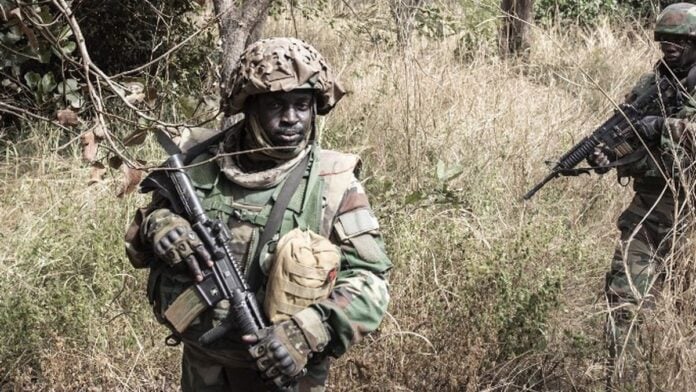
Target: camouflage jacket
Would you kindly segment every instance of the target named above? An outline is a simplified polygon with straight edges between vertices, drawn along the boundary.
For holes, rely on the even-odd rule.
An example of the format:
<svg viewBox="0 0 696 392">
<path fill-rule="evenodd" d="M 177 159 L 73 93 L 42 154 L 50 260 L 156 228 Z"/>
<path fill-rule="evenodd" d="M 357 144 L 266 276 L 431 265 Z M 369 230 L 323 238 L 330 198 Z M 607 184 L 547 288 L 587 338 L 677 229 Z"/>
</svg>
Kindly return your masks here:
<svg viewBox="0 0 696 392">
<path fill-rule="evenodd" d="M 364 191 L 356 176 L 359 160 L 356 156 L 317 148 L 313 150 L 308 170 L 286 209 L 279 233 L 268 244 L 257 244 L 259 231 L 265 225 L 267 215 L 283 182 L 270 189 L 246 189 L 230 181 L 222 173 L 216 161 L 189 169 L 189 173 L 203 205 L 209 215 L 227 222 L 232 232 L 232 247 L 236 257 L 245 265 L 257 260 L 249 260 L 258 246 L 263 246 L 259 259 L 263 273 L 269 271 L 275 245 L 280 237 L 295 227 L 309 228 L 331 240 L 341 251 L 341 266 L 334 288 L 329 297 L 300 312 L 303 320 L 324 330 L 309 332 L 329 337 L 324 353 L 337 357 L 378 327 L 385 314 L 389 299 L 387 275 L 392 265 L 385 251 L 384 242 Z M 162 314 L 168 305 L 185 289 L 193 283 L 186 272 L 167 267 L 155 258 L 150 247 L 143 238 L 141 228 L 149 213 L 162 206 L 155 194 L 151 206 L 139 210 L 126 235 L 126 252 L 134 267 L 149 267 L 151 271 L 148 287 L 148 295 L 159 321 L 163 321 Z M 215 310 L 210 309 L 201 315 L 199 323 L 209 318 Z M 264 288 L 262 284 L 257 294 L 258 303 L 263 303 Z M 212 151 L 195 159 L 194 163 L 211 157 Z M 190 329 L 195 329 L 195 321 Z"/>
<path fill-rule="evenodd" d="M 693 155 L 692 142 L 696 125 L 693 121 L 696 120 L 696 89 L 691 85 L 691 89 L 688 94 L 679 93 L 679 97 L 664 105 L 655 105 L 647 110 L 646 115 L 665 116 L 665 107 L 672 105 L 671 115 L 666 117 L 661 132 L 660 141 L 650 148 L 645 156 L 637 162 L 627 166 L 618 168 L 618 177 L 632 177 L 634 181 L 634 188 L 636 192 L 649 193 L 661 193 L 667 180 L 679 178 L 690 164 Z M 644 74 L 626 97 L 626 101 L 630 103 L 636 97 L 655 85 L 659 75 L 665 72 L 659 64 L 653 72 Z"/>
</svg>

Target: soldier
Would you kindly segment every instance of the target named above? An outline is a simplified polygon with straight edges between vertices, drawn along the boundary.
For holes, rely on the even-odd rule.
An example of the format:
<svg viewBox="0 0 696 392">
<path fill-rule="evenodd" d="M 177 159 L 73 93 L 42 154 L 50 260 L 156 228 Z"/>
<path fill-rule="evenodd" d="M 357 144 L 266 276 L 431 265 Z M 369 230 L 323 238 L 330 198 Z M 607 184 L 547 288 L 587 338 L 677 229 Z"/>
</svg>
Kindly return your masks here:
<svg viewBox="0 0 696 392">
<path fill-rule="evenodd" d="M 617 225 L 621 233 L 606 280 L 605 293 L 610 310 L 607 322 L 607 340 L 610 356 L 610 381 L 621 379 L 624 365 L 629 369 L 635 367 L 636 357 L 640 351 L 636 336 L 640 310 L 653 305 L 654 297 L 664 281 L 665 262 L 673 253 L 677 244 L 673 240 L 682 234 L 687 211 L 683 208 L 687 202 L 689 178 L 686 174 L 692 155 L 693 117 L 696 112 L 696 103 L 692 100 L 696 80 L 696 4 L 678 3 L 666 7 L 657 19 L 654 36 L 664 54 L 652 72 L 643 76 L 627 97 L 627 103 L 654 85 L 662 75 L 671 78 L 680 88 L 676 94 L 663 97 L 659 105 L 654 105 L 643 119 L 636 124 L 636 129 L 648 147 L 641 159 L 625 166 L 617 166 L 618 179 L 632 178 L 635 194 L 629 206 L 618 218 Z M 598 168 L 599 173 L 605 173 L 616 154 L 599 147 L 590 158 L 590 164 Z M 630 381 L 627 373 L 623 380 Z"/>
<path fill-rule="evenodd" d="M 180 334 L 172 326 L 172 315 L 164 312 L 196 281 L 202 278 L 201 269 L 211 265 L 210 258 L 188 221 L 173 213 L 160 195 L 155 195 L 150 206 L 139 211 L 126 235 L 126 249 L 129 258 L 136 268 L 149 268 L 148 296 L 158 320 L 173 329 L 172 343 L 183 342 L 182 391 L 262 391 L 290 377 L 296 377 L 295 391 L 323 391 L 328 377 L 329 357 L 339 357 L 379 326 L 389 301 L 387 275 L 392 265 L 386 254 L 380 230 L 362 186 L 356 178 L 359 166 L 358 156 L 320 149 L 317 138 L 316 115 L 327 115 L 345 93 L 324 59 L 311 45 L 293 38 L 270 38 L 251 44 L 241 56 L 232 77 L 230 91 L 223 105 L 227 115 L 244 113 L 244 120 L 210 143 L 195 146 L 188 152 L 197 156 L 188 172 L 208 214 L 228 223 L 232 235 L 231 249 L 248 276 L 257 270 L 261 278 L 255 295 L 273 325 L 252 336 L 240 337 L 238 331 L 233 330 L 209 346 L 202 346 L 197 339 L 222 321 L 229 311 L 229 302 L 224 300 L 204 311 Z M 302 174 L 298 184 L 284 188 L 295 170 Z M 276 218 L 272 208 L 284 198 L 289 200 Z"/>
</svg>

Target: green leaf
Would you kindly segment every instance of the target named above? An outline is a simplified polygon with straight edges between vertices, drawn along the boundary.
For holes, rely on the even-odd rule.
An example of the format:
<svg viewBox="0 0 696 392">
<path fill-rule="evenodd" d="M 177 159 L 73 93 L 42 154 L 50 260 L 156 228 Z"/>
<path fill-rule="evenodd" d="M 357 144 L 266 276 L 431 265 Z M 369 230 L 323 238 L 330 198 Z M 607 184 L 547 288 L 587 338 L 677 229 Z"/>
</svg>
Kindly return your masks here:
<svg viewBox="0 0 696 392">
<path fill-rule="evenodd" d="M 442 160 L 438 160 L 436 167 L 436 175 L 439 182 L 444 183 L 449 182 L 463 173 L 464 167 L 460 164 L 454 164 L 450 166 L 446 165 Z"/>
<path fill-rule="evenodd" d="M 39 15 L 41 19 L 44 24 L 51 24 L 53 21 L 53 16 L 49 10 L 48 7 L 42 6 L 39 9 L 38 15 Z"/>
<path fill-rule="evenodd" d="M 192 96 L 185 95 L 180 97 L 178 101 L 181 107 L 183 115 L 187 118 L 191 118 L 194 114 L 198 105 L 198 99 Z"/>
<path fill-rule="evenodd" d="M 69 24 L 66 24 L 61 31 L 58 37 L 57 38 L 58 42 L 61 42 L 73 36 L 73 32 Z"/>
<path fill-rule="evenodd" d="M 416 191 L 406 196 L 405 200 L 405 204 L 413 204 L 423 200 L 424 196 L 422 192 L 418 191 Z"/>
<path fill-rule="evenodd" d="M 438 159 L 436 166 L 436 174 L 438 181 L 443 182 L 445 181 L 445 173 L 446 169 L 445 164 L 442 160 Z"/>
<path fill-rule="evenodd" d="M 69 102 L 70 106 L 77 109 L 81 107 L 83 103 L 83 101 L 82 97 L 76 94 L 73 93 L 69 93 L 65 95 L 65 99 Z"/>
<path fill-rule="evenodd" d="M 55 89 L 57 85 L 57 84 L 54 77 L 52 72 L 49 72 L 45 74 L 41 80 L 41 84 L 40 89 L 44 94 L 49 93 Z"/>
<path fill-rule="evenodd" d="M 76 47 L 76 43 L 72 41 L 66 41 L 65 43 L 61 45 L 61 51 L 66 55 L 70 54 L 75 51 Z"/>
<path fill-rule="evenodd" d="M 33 89 L 40 83 L 42 78 L 41 77 L 38 73 L 31 71 L 24 75 L 24 78 L 28 86 Z"/>
<path fill-rule="evenodd" d="M 79 88 L 77 80 L 70 78 L 69 78 L 58 84 L 57 88 L 57 92 L 60 94 L 67 94 L 73 92 L 78 91 Z"/>
<path fill-rule="evenodd" d="M 48 47 L 40 48 L 37 52 L 38 58 L 41 63 L 46 64 L 50 63 L 51 53 L 51 48 L 50 46 Z"/>
</svg>

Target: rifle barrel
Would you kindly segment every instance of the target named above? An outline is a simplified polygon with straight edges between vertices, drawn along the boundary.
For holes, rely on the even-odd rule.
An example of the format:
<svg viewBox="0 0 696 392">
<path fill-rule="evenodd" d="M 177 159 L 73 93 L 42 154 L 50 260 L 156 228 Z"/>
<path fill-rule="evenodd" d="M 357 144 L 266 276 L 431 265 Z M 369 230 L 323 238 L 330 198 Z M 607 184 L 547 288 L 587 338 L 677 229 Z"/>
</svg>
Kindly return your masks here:
<svg viewBox="0 0 696 392">
<path fill-rule="evenodd" d="M 558 176 L 560 172 L 556 170 L 555 170 L 550 173 L 541 181 L 523 196 L 523 200 L 528 200 L 532 198 L 536 192 L 537 192 L 547 183 Z"/>
</svg>

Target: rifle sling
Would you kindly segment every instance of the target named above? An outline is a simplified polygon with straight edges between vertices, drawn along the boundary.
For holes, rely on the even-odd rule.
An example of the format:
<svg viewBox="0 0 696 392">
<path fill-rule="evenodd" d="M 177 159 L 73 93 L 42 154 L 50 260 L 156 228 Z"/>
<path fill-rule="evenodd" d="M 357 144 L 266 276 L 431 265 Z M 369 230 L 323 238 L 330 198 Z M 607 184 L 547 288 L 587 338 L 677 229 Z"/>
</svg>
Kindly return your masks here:
<svg viewBox="0 0 696 392">
<path fill-rule="evenodd" d="M 595 167 L 577 168 L 568 169 L 562 170 L 564 169 L 559 170 L 558 173 L 563 176 L 577 176 L 583 174 L 587 174 L 591 171 L 599 169 L 609 169 L 627 165 L 634 163 L 641 159 L 645 156 L 646 152 L 645 148 L 642 147 L 629 154 L 607 165 Z"/>
<path fill-rule="evenodd" d="M 248 284 L 252 292 L 256 292 L 260 284 L 261 273 L 258 259 L 262 246 L 268 242 L 279 229 L 284 213 L 304 174 L 311 154 L 311 151 L 290 173 L 282 187 L 277 199 L 272 208 L 266 225 L 263 230 L 254 255 L 250 263 L 248 275 Z M 194 285 L 183 291 L 169 306 L 164 313 L 164 317 L 176 333 L 183 333 L 195 318 L 207 308 L 205 302 L 200 298 Z"/>
<path fill-rule="evenodd" d="M 280 227 L 285 211 L 301 180 L 307 167 L 312 152 L 310 151 L 300 163 L 289 173 L 271 210 L 266 224 L 262 231 L 253 256 L 248 267 L 247 278 L 250 290 L 255 293 L 261 285 L 261 273 L 259 256 L 262 248 L 271 240 Z"/>
</svg>

